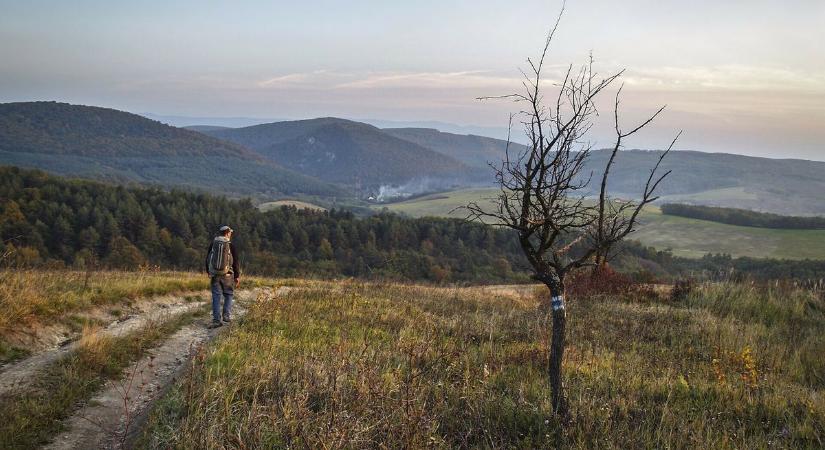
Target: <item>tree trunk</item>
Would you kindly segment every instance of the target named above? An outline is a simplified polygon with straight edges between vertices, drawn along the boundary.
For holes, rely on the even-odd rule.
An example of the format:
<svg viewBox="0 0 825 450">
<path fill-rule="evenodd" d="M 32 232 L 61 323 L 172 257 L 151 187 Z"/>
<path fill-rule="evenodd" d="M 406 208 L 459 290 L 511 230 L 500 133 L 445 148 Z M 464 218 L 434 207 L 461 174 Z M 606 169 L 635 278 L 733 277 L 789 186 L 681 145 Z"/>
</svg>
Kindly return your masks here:
<svg viewBox="0 0 825 450">
<path fill-rule="evenodd" d="M 551 287 L 552 327 L 551 342 L 548 373 L 552 392 L 552 404 L 553 412 L 565 418 L 568 414 L 567 403 L 564 390 L 564 385 L 561 371 L 565 346 L 566 345 L 565 338 L 566 311 L 564 301 L 564 292 L 563 288 L 555 287 Z"/>
</svg>

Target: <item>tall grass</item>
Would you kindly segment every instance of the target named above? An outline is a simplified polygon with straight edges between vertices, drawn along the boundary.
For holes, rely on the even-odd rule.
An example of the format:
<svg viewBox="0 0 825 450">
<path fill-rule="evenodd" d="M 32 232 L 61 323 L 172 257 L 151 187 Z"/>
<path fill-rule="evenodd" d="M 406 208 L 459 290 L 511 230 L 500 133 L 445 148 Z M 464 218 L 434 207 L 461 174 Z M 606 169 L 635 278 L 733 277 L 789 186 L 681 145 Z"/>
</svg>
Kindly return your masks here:
<svg viewBox="0 0 825 450">
<path fill-rule="evenodd" d="M 204 315 L 202 311 L 196 313 L 186 313 L 161 323 L 150 324 L 129 334 L 120 336 L 103 336 L 91 327 L 85 327 L 77 349 L 50 365 L 41 373 L 37 374 L 31 385 L 19 391 L 8 392 L 0 396 L 0 446 L 6 449 L 31 449 L 50 441 L 63 427 L 62 420 L 68 417 L 72 412 L 90 399 L 108 380 L 121 378 L 123 370 L 130 364 L 139 359 L 151 348 L 184 325 L 193 321 L 197 315 Z"/>
<path fill-rule="evenodd" d="M 0 338 L 9 328 L 29 325 L 38 321 L 46 321 L 67 313 L 81 310 L 100 305 L 112 304 L 142 297 L 147 297 L 179 291 L 199 290 L 208 288 L 208 279 L 201 274 L 182 272 L 130 272 L 104 271 L 96 272 L 25 270 L 3 269 L 0 274 L 0 312 Z"/>
<path fill-rule="evenodd" d="M 194 362 L 192 374 L 161 402 L 142 441 L 148 448 L 422 448 L 542 448 L 558 446 L 577 448 L 821 448 L 825 434 L 825 403 L 820 382 L 810 374 L 820 373 L 821 363 L 799 347 L 814 347 L 824 320 L 813 312 L 822 306 L 822 298 L 794 289 L 776 295 L 814 304 L 803 312 L 781 313 L 774 321 L 752 310 L 770 290 L 745 290 L 735 306 L 717 304 L 743 287 L 735 285 L 703 286 L 679 303 L 651 301 L 647 294 L 638 303 L 631 294 L 571 298 L 568 318 L 569 342 L 564 368 L 573 418 L 563 426 L 551 412 L 546 374 L 548 323 L 541 306 L 542 296 L 484 290 L 372 284 L 314 282 L 283 297 L 261 297 L 240 324 Z M 794 312 L 801 307 L 792 302 L 784 306 Z"/>
</svg>

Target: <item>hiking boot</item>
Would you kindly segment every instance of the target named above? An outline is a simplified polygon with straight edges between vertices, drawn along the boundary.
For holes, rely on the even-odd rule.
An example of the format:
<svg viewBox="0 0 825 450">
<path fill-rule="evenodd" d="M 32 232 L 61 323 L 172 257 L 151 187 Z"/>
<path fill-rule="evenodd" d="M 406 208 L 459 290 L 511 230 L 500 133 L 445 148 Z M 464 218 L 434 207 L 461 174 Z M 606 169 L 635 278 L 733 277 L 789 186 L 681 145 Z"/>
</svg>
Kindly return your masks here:
<svg viewBox="0 0 825 450">
<path fill-rule="evenodd" d="M 206 328 L 213 329 L 223 326 L 222 322 L 218 321 L 212 321 L 211 324 Z"/>
<path fill-rule="evenodd" d="M 232 322 L 231 321 L 231 317 L 228 315 L 224 315 L 223 318 L 223 322 L 228 323 Z"/>
</svg>

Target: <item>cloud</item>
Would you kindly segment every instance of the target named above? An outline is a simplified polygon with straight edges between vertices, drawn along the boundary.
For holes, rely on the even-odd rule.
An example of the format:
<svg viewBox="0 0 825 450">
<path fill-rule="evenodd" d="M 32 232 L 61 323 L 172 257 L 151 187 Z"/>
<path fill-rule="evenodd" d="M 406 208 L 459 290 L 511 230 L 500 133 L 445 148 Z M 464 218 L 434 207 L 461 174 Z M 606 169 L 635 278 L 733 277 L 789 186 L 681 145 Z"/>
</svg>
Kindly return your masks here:
<svg viewBox="0 0 825 450">
<path fill-rule="evenodd" d="M 268 77 L 255 82 L 255 87 L 267 89 L 292 89 L 359 90 L 382 89 L 441 90 L 446 89 L 477 90 L 485 95 L 511 92 L 522 87 L 523 75 L 516 73 L 509 74 L 488 70 L 441 71 L 380 71 L 346 72 L 326 70 L 305 71 Z M 766 91 L 781 92 L 825 92 L 825 72 L 813 73 L 792 70 L 787 68 L 740 65 L 722 65 L 718 66 L 701 66 L 649 68 L 636 68 L 627 71 L 621 79 L 630 89 L 680 91 L 687 92 L 703 91 L 752 92 Z M 547 66 L 544 73 L 544 82 L 549 86 L 560 83 L 566 71 L 567 66 Z M 607 76 L 622 69 L 618 67 L 602 67 L 601 73 Z"/>
<path fill-rule="evenodd" d="M 450 88 L 461 89 L 502 88 L 512 89 L 519 86 L 521 81 L 517 78 L 498 75 L 490 71 L 480 70 L 475 70 L 448 72 L 409 72 L 391 71 L 341 72 L 325 70 L 307 71 L 269 77 L 255 82 L 257 87 L 270 89 L 287 88 L 308 88 L 354 90 L 385 89 L 441 89 Z"/>
<path fill-rule="evenodd" d="M 284 75 L 272 77 L 267 79 L 261 80 L 256 83 L 258 87 L 264 88 L 275 87 L 294 87 L 304 85 L 309 85 L 314 84 L 331 76 L 336 75 L 326 70 L 315 70 L 315 71 L 300 73 L 292 73 Z"/>
<path fill-rule="evenodd" d="M 629 85 L 644 88 L 676 90 L 749 91 L 816 91 L 825 92 L 825 73 L 796 71 L 787 68 L 740 65 L 723 65 L 719 66 L 669 67 L 630 70 L 623 80 Z"/>
</svg>

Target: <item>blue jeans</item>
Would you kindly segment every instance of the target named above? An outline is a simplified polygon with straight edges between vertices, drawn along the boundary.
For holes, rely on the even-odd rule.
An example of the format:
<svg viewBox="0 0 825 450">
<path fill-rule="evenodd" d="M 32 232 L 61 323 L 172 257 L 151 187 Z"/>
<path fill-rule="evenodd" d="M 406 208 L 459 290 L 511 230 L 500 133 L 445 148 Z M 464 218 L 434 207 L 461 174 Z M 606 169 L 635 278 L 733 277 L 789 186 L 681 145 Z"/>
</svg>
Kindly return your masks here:
<svg viewBox="0 0 825 450">
<path fill-rule="evenodd" d="M 228 318 L 231 316 L 232 302 L 234 291 L 234 279 L 232 273 L 222 276 L 214 276 L 211 280 L 212 302 L 212 317 L 214 322 L 220 322 L 224 316 Z M 222 314 L 221 313 L 221 294 L 224 299 Z"/>
</svg>

